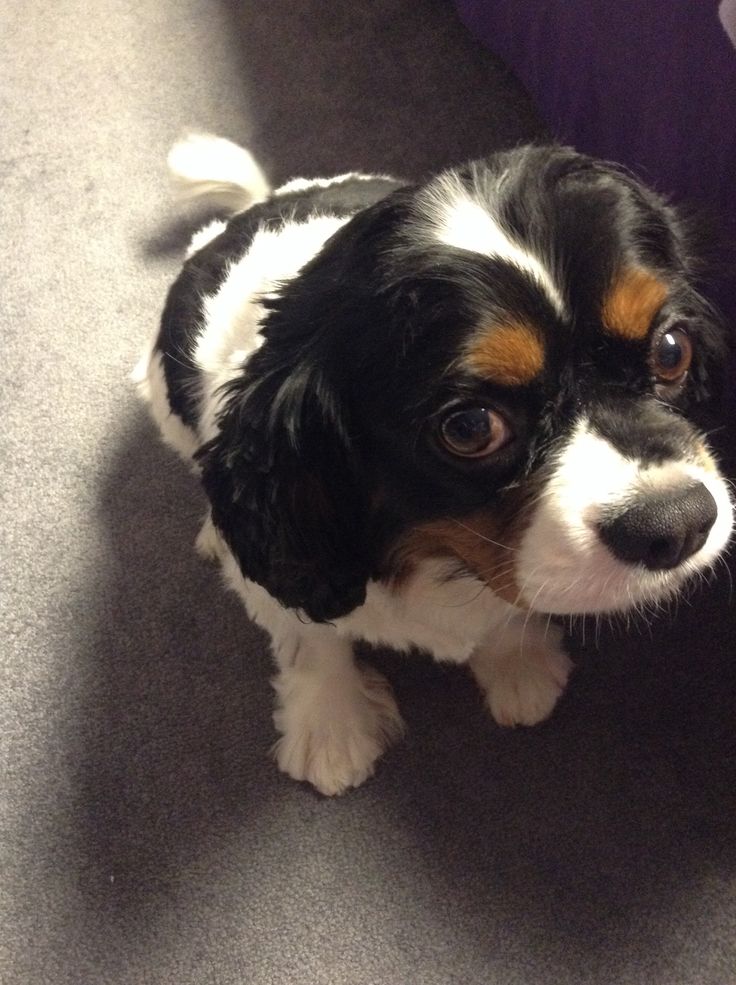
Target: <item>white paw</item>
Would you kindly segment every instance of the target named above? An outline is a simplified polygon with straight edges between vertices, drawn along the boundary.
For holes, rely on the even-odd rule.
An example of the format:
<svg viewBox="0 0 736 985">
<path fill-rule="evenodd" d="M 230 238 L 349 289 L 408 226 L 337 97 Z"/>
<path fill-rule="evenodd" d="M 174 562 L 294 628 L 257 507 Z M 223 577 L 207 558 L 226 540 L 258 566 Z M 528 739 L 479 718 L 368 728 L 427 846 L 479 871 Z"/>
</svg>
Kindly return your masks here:
<svg viewBox="0 0 736 985">
<path fill-rule="evenodd" d="M 493 661 L 489 673 L 485 673 L 480 681 L 486 692 L 487 703 L 494 720 L 502 726 L 534 725 L 548 718 L 566 687 L 573 664 L 561 646 L 561 633 L 556 627 L 549 632 L 549 639 L 533 639 L 524 651 L 496 657 Z"/>
<path fill-rule="evenodd" d="M 371 668 L 359 669 L 352 665 L 347 672 L 330 677 L 316 677 L 304 671 L 289 669 L 282 672 L 274 682 L 281 704 L 274 714 L 274 722 L 282 735 L 274 747 L 274 753 L 280 770 L 297 780 L 307 780 L 321 793 L 329 796 L 341 794 L 350 788 L 358 786 L 374 773 L 376 760 L 403 731 L 404 727 L 389 684 L 383 676 Z"/>
</svg>

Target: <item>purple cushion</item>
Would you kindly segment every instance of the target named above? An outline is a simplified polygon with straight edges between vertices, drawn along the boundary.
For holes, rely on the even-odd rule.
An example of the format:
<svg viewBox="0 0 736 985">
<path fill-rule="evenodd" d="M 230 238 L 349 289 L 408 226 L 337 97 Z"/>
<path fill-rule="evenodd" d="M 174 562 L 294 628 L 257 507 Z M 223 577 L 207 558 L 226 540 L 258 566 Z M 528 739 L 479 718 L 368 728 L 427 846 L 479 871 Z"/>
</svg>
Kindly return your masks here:
<svg viewBox="0 0 736 985">
<path fill-rule="evenodd" d="M 736 37 L 736 0 L 708 0 L 456 0 L 461 16 L 473 33 L 508 63 L 529 90 L 555 136 L 582 151 L 623 163 L 671 199 L 708 205 L 723 223 L 727 239 L 736 244 L 736 51 L 729 36 Z M 736 316 L 736 273 L 722 276 L 715 297 L 731 317 Z"/>
</svg>

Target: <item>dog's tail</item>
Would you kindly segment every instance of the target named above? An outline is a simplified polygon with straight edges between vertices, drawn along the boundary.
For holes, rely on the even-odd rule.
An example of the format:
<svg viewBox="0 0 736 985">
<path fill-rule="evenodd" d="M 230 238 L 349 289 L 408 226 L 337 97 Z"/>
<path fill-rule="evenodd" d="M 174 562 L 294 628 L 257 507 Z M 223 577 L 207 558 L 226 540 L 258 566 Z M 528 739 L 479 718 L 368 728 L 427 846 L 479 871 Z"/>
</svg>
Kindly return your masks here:
<svg viewBox="0 0 736 985">
<path fill-rule="evenodd" d="M 167 161 L 175 192 L 180 201 L 196 201 L 234 213 L 267 199 L 271 191 L 269 184 L 257 163 L 247 150 L 226 139 L 207 134 L 192 133 L 176 143 L 170 150 Z"/>
</svg>

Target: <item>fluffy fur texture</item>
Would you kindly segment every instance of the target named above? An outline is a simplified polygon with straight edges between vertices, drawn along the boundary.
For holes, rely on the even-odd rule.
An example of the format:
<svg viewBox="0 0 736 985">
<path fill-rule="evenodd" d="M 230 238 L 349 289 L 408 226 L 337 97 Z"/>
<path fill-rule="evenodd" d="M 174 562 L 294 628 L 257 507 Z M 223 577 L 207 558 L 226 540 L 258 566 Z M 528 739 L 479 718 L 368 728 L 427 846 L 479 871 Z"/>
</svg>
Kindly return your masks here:
<svg viewBox="0 0 736 985">
<path fill-rule="evenodd" d="M 328 180 L 298 180 L 272 193 L 248 152 L 216 138 L 198 136 L 177 145 L 169 158 L 179 187 L 237 213 L 199 232 L 167 300 L 159 333 L 137 376 L 166 441 L 195 463 L 211 505 L 197 548 L 220 562 L 227 581 L 270 634 L 277 665 L 276 756 L 281 769 L 331 795 L 363 782 L 403 725 L 387 682 L 352 659 L 353 640 L 429 650 L 437 659 L 468 663 L 498 723 L 532 725 L 550 714 L 572 668 L 550 614 L 625 612 L 660 602 L 716 562 L 730 535 L 733 514 L 726 485 L 692 415 L 717 387 L 723 359 L 723 330 L 696 288 L 698 269 L 688 230 L 671 208 L 617 168 L 558 147 L 524 147 L 452 170 L 416 187 L 386 177 L 351 174 Z"/>
</svg>

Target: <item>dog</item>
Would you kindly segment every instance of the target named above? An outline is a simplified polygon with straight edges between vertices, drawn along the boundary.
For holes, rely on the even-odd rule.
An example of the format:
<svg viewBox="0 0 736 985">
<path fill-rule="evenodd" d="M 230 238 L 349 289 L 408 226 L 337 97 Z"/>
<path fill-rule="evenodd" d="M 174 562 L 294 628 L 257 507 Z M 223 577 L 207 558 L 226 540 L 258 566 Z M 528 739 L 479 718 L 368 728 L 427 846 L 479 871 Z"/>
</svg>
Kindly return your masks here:
<svg viewBox="0 0 736 985">
<path fill-rule="evenodd" d="M 692 228 L 670 205 L 621 169 L 559 146 L 521 146 L 408 185 L 390 176 L 352 173 L 329 179 L 297 179 L 273 191 L 249 152 L 221 138 L 194 134 L 172 148 L 169 167 L 183 195 L 215 206 L 225 215 L 195 234 L 182 270 L 168 293 L 158 335 L 138 369 L 139 385 L 165 440 L 194 465 L 208 497 L 209 511 L 196 544 L 202 554 L 216 559 L 252 618 L 269 632 L 277 668 L 276 759 L 280 770 L 330 796 L 360 785 L 404 726 L 388 683 L 376 670 L 355 663 L 353 641 L 428 651 L 435 659 L 468 665 L 492 715 L 500 725 L 534 725 L 550 715 L 572 671 L 556 616 L 617 613 L 654 608 L 715 564 L 731 536 L 732 506 L 726 482 L 694 416 L 718 388 L 725 364 L 726 330 L 697 287 L 701 273 Z"/>
</svg>

